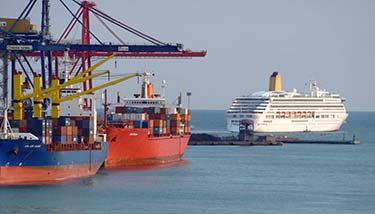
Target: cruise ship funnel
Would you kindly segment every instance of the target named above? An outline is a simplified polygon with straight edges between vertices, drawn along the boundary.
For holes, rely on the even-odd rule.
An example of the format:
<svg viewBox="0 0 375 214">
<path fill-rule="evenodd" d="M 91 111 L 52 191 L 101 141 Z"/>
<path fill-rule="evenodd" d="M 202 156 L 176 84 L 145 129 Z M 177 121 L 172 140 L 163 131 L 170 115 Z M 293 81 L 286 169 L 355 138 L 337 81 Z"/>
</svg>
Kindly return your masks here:
<svg viewBox="0 0 375 214">
<path fill-rule="evenodd" d="M 278 72 L 273 72 L 271 76 L 270 75 L 269 87 L 269 91 L 282 91 L 282 87 L 281 76 Z"/>
</svg>

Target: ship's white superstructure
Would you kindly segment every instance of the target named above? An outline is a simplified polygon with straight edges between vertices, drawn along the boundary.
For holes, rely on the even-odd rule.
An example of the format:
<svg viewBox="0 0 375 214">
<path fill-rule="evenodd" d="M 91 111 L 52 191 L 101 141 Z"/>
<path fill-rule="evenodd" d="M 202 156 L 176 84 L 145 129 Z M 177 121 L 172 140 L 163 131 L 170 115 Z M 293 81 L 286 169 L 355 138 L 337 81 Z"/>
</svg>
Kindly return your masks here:
<svg viewBox="0 0 375 214">
<path fill-rule="evenodd" d="M 310 82 L 310 94 L 300 94 L 295 90 L 291 92 L 283 91 L 261 91 L 248 96 L 240 96 L 235 99 L 230 107 L 227 111 L 227 127 L 229 131 L 238 132 L 240 123 L 243 122 L 250 124 L 250 128 L 255 132 L 322 132 L 339 130 L 341 126 L 348 116 L 344 104 L 345 100 L 337 94 L 330 93 L 324 90 L 319 89 L 316 83 Z"/>
</svg>

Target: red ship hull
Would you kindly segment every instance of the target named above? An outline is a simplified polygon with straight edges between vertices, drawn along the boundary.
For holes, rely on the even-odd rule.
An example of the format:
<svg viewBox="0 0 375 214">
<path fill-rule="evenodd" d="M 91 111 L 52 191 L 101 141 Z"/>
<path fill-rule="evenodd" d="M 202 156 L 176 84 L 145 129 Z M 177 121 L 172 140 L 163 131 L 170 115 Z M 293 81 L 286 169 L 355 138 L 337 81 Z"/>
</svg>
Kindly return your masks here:
<svg viewBox="0 0 375 214">
<path fill-rule="evenodd" d="M 46 184 L 59 182 L 71 179 L 78 178 L 87 177 L 95 175 L 102 163 L 97 164 L 69 165 L 58 166 L 54 166 L 36 167 L 32 166 L 28 167 L 24 166 L 4 166 L 0 167 L 0 173 L 1 177 L 0 181 L 0 185 L 16 185 L 39 184 Z"/>
<path fill-rule="evenodd" d="M 118 128 L 107 128 L 107 138 L 109 145 L 108 157 L 105 161 L 105 168 L 116 168 L 129 166 L 159 164 L 166 163 L 180 160 L 184 154 L 190 137 L 190 135 L 186 135 L 182 136 L 178 135 L 166 136 L 148 136 L 148 129 Z"/>
</svg>

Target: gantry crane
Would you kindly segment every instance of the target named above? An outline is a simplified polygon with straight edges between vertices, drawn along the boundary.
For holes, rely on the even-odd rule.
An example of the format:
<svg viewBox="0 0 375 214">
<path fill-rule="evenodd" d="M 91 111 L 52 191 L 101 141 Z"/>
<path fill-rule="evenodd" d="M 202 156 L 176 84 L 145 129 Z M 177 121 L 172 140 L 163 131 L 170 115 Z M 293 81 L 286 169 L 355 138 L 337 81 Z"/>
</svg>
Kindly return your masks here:
<svg viewBox="0 0 375 214">
<path fill-rule="evenodd" d="M 141 32 L 97 9 L 95 3 L 87 1 L 78 2 L 77 0 L 71 0 L 74 4 L 78 5 L 78 9 L 75 13 L 67 6 L 66 1 L 59 0 L 62 6 L 71 14 L 72 18 L 65 30 L 58 40 L 53 40 L 50 35 L 49 30 L 49 0 L 42 0 L 42 19 L 40 32 L 14 33 L 13 29 L 19 21 L 24 20 L 32 10 L 38 0 L 30 0 L 13 25 L 8 29 L 0 29 L 0 54 L 3 60 L 3 68 L 1 71 L 3 84 L 0 83 L 4 95 L 7 95 L 8 67 L 8 59 L 10 60 L 11 74 L 17 69 L 17 63 L 25 76 L 28 83 L 33 87 L 36 87 L 32 80 L 31 75 L 40 75 L 41 79 L 41 90 L 45 89 L 52 85 L 53 76 L 59 76 L 59 66 L 60 58 L 66 54 L 75 60 L 69 72 L 70 75 L 76 76 L 91 67 L 92 62 L 91 57 L 106 57 L 115 53 L 117 57 L 125 57 L 123 58 L 136 57 L 150 58 L 159 57 L 166 58 L 170 57 L 175 58 L 181 58 L 204 57 L 207 51 L 200 51 L 196 52 L 188 50 L 184 50 L 182 44 L 173 44 L 165 43 Z M 90 28 L 90 15 L 96 17 L 110 33 L 114 35 L 119 42 L 117 43 L 105 44 L 94 34 Z M 106 23 L 111 23 L 118 27 L 131 33 L 138 37 L 143 39 L 149 43 L 148 45 L 130 45 L 125 43 Z M 81 27 L 81 44 L 74 44 L 64 42 L 78 22 Z M 37 74 L 32 67 L 29 57 L 38 57 L 41 73 Z M 83 91 L 92 89 L 92 78 L 88 78 L 87 81 L 83 81 Z M 90 37 L 95 39 L 95 44 L 91 42 Z M 86 74 L 91 76 L 91 70 Z M 5 100 L 3 95 L 0 99 Z M 11 77 L 13 85 L 13 74 Z"/>
</svg>

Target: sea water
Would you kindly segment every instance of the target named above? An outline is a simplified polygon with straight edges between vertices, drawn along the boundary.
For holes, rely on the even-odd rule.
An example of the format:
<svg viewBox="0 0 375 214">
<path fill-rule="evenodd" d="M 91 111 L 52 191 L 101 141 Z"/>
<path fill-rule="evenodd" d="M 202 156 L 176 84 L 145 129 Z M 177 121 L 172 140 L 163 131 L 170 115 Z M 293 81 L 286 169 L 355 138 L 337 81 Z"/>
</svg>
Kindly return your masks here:
<svg viewBox="0 0 375 214">
<path fill-rule="evenodd" d="M 183 158 L 184 160 L 177 163 L 155 167 L 108 171 L 100 170 L 97 176 L 62 183 L 56 185 L 0 187 L 0 213 L 148 213 L 174 213 L 258 213 L 262 214 L 275 213 L 331 213 L 335 214 L 352 213 L 375 213 L 375 112 L 351 112 L 341 131 L 336 133 L 308 134 L 301 136 L 311 138 L 350 139 L 354 136 L 361 141 L 361 145 L 292 145 L 256 147 L 222 146 L 189 146 Z M 225 111 L 195 110 L 193 116 L 194 133 L 229 134 L 225 129 L 226 125 Z"/>
</svg>

